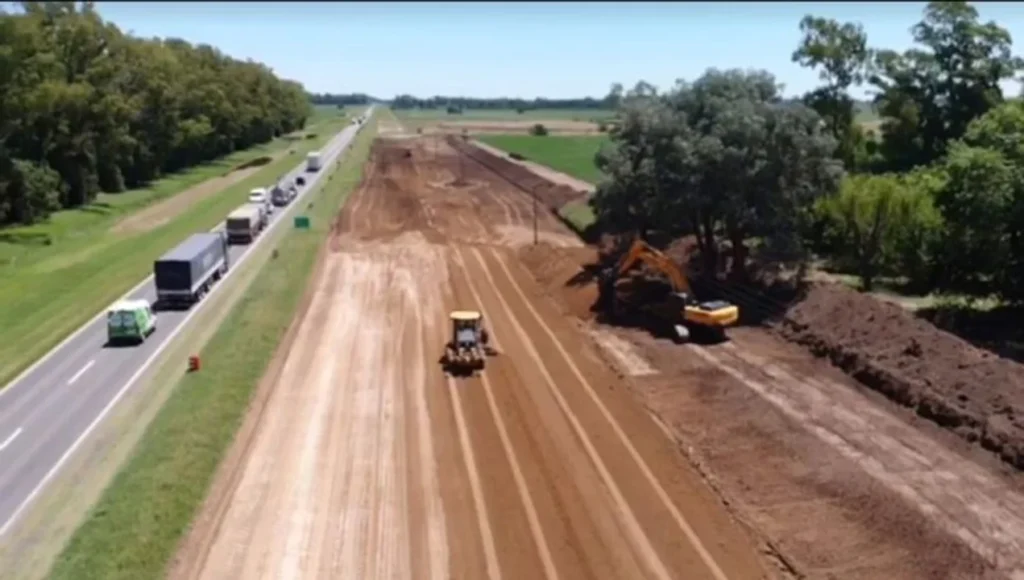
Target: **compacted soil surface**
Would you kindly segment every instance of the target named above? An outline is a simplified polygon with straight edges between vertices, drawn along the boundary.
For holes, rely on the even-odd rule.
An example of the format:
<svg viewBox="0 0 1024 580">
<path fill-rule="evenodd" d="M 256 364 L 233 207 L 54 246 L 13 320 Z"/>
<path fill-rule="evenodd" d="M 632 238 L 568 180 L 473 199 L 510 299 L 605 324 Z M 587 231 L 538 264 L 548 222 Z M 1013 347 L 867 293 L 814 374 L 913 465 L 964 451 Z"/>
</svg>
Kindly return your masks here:
<svg viewBox="0 0 1024 580">
<path fill-rule="evenodd" d="M 516 252 L 534 239 L 532 198 L 441 139 L 378 139 L 362 185 L 338 216 L 304 315 L 298 320 L 261 390 L 266 402 L 247 422 L 171 572 L 173 578 L 372 578 L 563 579 L 584 578 L 737 579 L 770 577 L 779 565 L 766 556 L 764 544 L 740 523 L 635 397 L 591 336 L 547 296 Z M 460 309 L 481 310 L 497 353 L 475 377 L 446 376 L 438 362 L 450 333 L 448 312 Z M 538 214 L 538 234 L 546 247 L 581 250 L 583 245 L 548 212 Z"/>
</svg>

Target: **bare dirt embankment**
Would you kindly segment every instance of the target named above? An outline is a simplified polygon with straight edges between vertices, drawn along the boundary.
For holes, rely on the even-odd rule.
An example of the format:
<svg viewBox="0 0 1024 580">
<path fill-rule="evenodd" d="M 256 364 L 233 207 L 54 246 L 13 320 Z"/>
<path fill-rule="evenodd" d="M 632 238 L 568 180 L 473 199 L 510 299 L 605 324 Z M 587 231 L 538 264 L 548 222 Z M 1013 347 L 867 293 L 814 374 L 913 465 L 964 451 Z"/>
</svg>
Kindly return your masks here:
<svg viewBox="0 0 1024 580">
<path fill-rule="evenodd" d="M 290 347 L 282 348 L 267 380 L 266 403 L 242 434 L 181 554 L 171 578 L 552 578 L 660 578 L 727 579 L 762 578 L 768 575 L 753 542 L 635 400 L 581 329 L 560 311 L 517 258 L 516 249 L 531 244 L 533 219 L 531 198 L 439 139 L 378 140 L 363 183 L 338 217 L 305 315 L 296 325 Z M 498 353 L 479 376 L 455 380 L 442 373 L 437 360 L 449 335 L 448 311 L 469 308 L 482 310 Z M 581 243 L 552 215 L 538 214 L 539 235 L 551 248 L 581 249 Z"/>
<path fill-rule="evenodd" d="M 807 347 L 817 355 L 827 358 L 866 385 L 898 403 L 994 453 L 1018 469 L 1024 469 L 1024 366 L 973 346 L 967 342 L 908 314 L 898 306 L 879 301 L 839 286 L 813 285 L 806 296 L 788 311 L 785 323 L 778 327 L 782 335 Z M 845 321 L 842 325 L 833 323 L 838 319 Z"/>
</svg>

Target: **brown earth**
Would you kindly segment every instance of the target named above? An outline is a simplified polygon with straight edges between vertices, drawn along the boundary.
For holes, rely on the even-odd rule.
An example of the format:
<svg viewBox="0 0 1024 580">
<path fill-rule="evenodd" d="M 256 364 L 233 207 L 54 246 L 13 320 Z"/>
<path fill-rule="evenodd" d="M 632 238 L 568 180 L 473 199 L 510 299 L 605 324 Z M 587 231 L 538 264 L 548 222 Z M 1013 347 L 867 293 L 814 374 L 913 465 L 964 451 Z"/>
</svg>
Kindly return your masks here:
<svg viewBox="0 0 1024 580">
<path fill-rule="evenodd" d="M 585 199 L 588 193 L 565 185 L 555 184 L 532 172 L 529 168 L 491 150 L 482 148 L 453 136 L 447 138 L 448 144 L 493 172 L 517 189 L 530 194 L 536 194 L 538 199 L 550 209 L 555 212 L 568 203 Z"/>
<path fill-rule="evenodd" d="M 271 161 L 261 166 L 233 170 L 225 175 L 212 178 L 197 184 L 156 204 L 147 207 L 116 223 L 111 229 L 112 234 L 129 234 L 149 231 L 165 225 L 185 211 L 191 206 L 255 174 L 268 164 L 276 161 L 288 153 L 286 149 L 269 154 Z"/>
<path fill-rule="evenodd" d="M 920 415 L 999 455 L 1003 460 L 1019 469 L 1024 469 L 1024 366 L 973 346 L 965 341 L 907 313 L 899 306 L 885 303 L 835 284 L 814 284 L 804 299 L 791 308 L 780 330 L 784 336 L 807 347 L 817 355 L 827 358 L 866 385 L 898 403 L 913 409 Z"/>
<path fill-rule="evenodd" d="M 598 332 L 613 335 L 635 348 L 632 357 L 642 359 L 658 373 L 632 377 L 632 388 L 658 417 L 741 517 L 765 536 L 798 575 L 819 578 L 960 578 L 1015 577 L 1024 573 L 1024 498 L 1019 481 L 1001 473 L 996 461 L 977 452 L 935 424 L 896 409 L 888 401 L 802 349 L 779 340 L 776 330 L 754 327 L 734 328 L 729 343 L 714 346 L 676 345 L 641 331 L 586 323 Z M 896 358 L 904 344 L 898 341 L 916 329 L 924 356 L 940 353 L 933 364 L 918 366 L 935 385 L 965 359 L 943 360 L 939 344 L 958 340 L 911 318 L 896 306 L 875 303 L 844 288 L 817 287 L 790 310 L 794 319 L 821 328 L 819 336 L 849 337 L 848 349 Z M 521 258 L 544 288 L 559 293 L 564 311 L 591 322 L 597 293 L 586 268 L 596 260 L 597 250 L 536 247 L 520 249 Z M 616 361 L 627 375 L 634 363 Z M 991 361 L 990 355 L 977 353 L 978 361 Z M 876 313 L 891 308 L 886 319 Z M 881 349 L 895 338 L 896 347 Z M 906 372 L 908 364 L 893 367 Z"/>
<path fill-rule="evenodd" d="M 265 406 L 257 404 L 216 481 L 211 498 L 186 541 L 172 578 L 688 578 L 761 578 L 769 575 L 751 537 L 731 516 L 602 357 L 587 333 L 560 312 L 516 256 L 516 249 L 532 242 L 532 199 L 440 140 L 378 140 L 364 182 L 339 215 L 305 315 L 296 323 L 292 343 L 279 351 L 267 380 Z M 468 307 L 482 310 L 498 353 L 476 377 L 455 380 L 442 373 L 437 362 L 449 333 L 447 312 Z M 548 245 L 576 253 L 581 245 L 556 218 L 538 214 L 538 234 Z"/>
<path fill-rule="evenodd" d="M 746 288 L 730 287 L 724 293 L 745 306 L 749 319 L 789 310 L 780 323 L 734 330 L 731 343 L 714 347 L 679 346 L 654 339 L 646 332 L 588 323 L 589 332 L 621 369 L 647 406 L 668 425 L 674 437 L 741 516 L 762 533 L 799 576 L 849 578 L 929 578 L 1024 577 L 1024 478 L 972 444 L 979 443 L 1009 463 L 1019 462 L 1019 407 L 1023 391 L 1020 365 L 975 348 L 892 305 L 840 286 L 817 284 L 793 304 Z M 520 249 L 520 256 L 542 287 L 559 297 L 564 311 L 590 322 L 597 293 L 586 267 L 598 261 L 596 249 L 555 249 L 540 245 Z M 694 249 L 684 239 L 667 252 L 681 262 Z M 827 355 L 836 366 L 822 363 Z M 789 339 L 805 348 L 778 340 Z"/>
</svg>

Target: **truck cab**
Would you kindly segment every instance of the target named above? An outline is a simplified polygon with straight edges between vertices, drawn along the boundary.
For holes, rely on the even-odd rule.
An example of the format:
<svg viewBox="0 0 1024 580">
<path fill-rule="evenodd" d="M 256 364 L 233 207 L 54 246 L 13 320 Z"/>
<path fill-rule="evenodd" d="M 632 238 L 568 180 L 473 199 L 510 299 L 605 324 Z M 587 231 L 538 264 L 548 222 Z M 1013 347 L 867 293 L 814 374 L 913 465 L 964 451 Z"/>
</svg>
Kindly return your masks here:
<svg viewBox="0 0 1024 580">
<path fill-rule="evenodd" d="M 268 192 L 266 188 L 256 188 L 251 190 L 248 196 L 248 203 L 260 205 L 263 209 L 265 213 L 270 214 L 273 210 L 273 206 Z"/>
<path fill-rule="evenodd" d="M 148 300 L 140 300 L 124 300 L 112 306 L 107 313 L 107 324 L 108 344 L 114 345 L 126 343 L 138 344 L 144 342 L 149 335 L 156 330 L 156 317 Z"/>
</svg>

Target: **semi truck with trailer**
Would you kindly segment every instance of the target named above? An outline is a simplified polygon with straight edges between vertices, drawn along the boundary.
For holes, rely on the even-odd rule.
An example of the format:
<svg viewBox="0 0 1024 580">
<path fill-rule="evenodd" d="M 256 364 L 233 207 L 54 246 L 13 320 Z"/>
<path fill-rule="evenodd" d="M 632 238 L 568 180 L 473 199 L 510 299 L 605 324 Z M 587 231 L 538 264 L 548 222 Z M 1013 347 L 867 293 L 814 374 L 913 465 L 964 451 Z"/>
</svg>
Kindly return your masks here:
<svg viewBox="0 0 1024 580">
<path fill-rule="evenodd" d="M 170 251 L 154 262 L 154 281 L 157 292 L 157 303 L 160 309 L 179 308 L 189 308 L 204 297 L 215 283 L 229 271 L 230 263 L 228 237 L 225 231 L 194 234 Z"/>
<path fill-rule="evenodd" d="M 246 204 L 237 208 L 227 216 L 225 224 L 229 243 L 234 244 L 249 244 L 256 238 L 266 225 L 262 208 L 252 204 Z"/>
<path fill-rule="evenodd" d="M 321 153 L 318 151 L 311 152 L 307 154 L 307 166 L 306 168 L 307 172 L 316 172 L 320 170 L 322 165 L 322 160 Z"/>
</svg>

